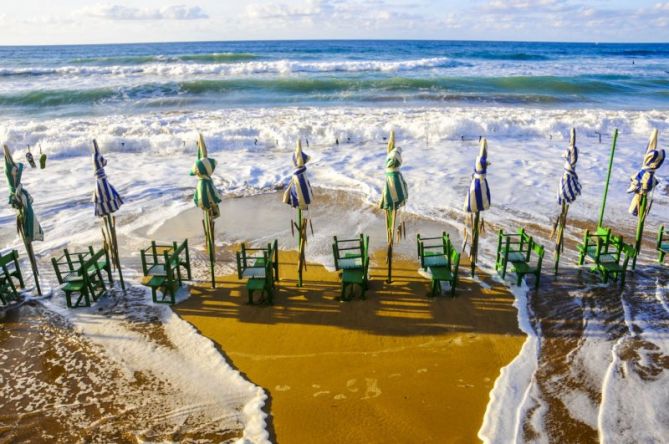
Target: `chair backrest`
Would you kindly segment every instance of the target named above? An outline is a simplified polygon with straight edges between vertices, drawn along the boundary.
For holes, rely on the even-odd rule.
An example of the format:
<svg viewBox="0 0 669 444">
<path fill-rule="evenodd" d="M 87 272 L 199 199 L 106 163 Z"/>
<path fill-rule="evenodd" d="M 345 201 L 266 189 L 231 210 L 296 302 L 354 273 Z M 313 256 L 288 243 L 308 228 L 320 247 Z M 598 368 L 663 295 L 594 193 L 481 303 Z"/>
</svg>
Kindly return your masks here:
<svg viewBox="0 0 669 444">
<path fill-rule="evenodd" d="M 18 253 L 15 249 L 0 255 L 0 266 L 4 266 L 8 265 L 13 262 L 15 262 L 18 258 Z"/>
<path fill-rule="evenodd" d="M 432 254 L 440 254 L 446 256 L 450 269 L 451 253 L 453 249 L 454 249 L 449 236 L 446 232 L 442 232 L 442 236 L 432 237 L 422 237 L 417 233 L 417 250 L 421 265 L 424 268 L 426 253 L 430 251 L 435 252 Z M 426 241 L 434 241 L 436 240 L 440 241 L 437 243 L 429 243 Z"/>
<path fill-rule="evenodd" d="M 332 246 L 335 265 L 335 269 L 339 270 L 339 260 L 343 258 L 342 253 L 348 255 L 347 258 L 362 258 L 363 265 L 368 259 L 369 237 L 360 233 L 359 237 L 351 239 L 340 239 L 336 236 L 333 237 L 333 242 Z"/>
</svg>

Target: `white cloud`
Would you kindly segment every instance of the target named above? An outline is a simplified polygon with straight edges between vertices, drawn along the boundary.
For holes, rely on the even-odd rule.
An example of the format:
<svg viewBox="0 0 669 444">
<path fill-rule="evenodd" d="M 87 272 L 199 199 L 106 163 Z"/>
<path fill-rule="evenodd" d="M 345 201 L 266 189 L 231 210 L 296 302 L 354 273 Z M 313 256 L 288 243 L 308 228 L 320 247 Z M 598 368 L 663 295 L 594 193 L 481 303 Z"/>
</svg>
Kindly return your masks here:
<svg viewBox="0 0 669 444">
<path fill-rule="evenodd" d="M 85 8 L 78 13 L 81 15 L 100 19 L 113 20 L 188 20 L 207 19 L 208 15 L 201 7 L 197 6 L 174 5 L 164 7 L 159 9 L 139 8 L 128 7 L 120 5 L 103 4 Z"/>
<path fill-rule="evenodd" d="M 280 26 L 289 26 L 296 23 L 310 25 L 316 24 L 320 27 L 332 29 L 374 29 L 394 27 L 398 28 L 435 27 L 458 27 L 457 21 L 450 16 L 446 18 L 428 17 L 415 11 L 421 7 L 421 3 L 395 2 L 388 0 L 308 0 L 297 4 L 277 3 L 252 4 L 246 7 L 246 17 L 256 23 L 260 20 Z"/>
</svg>

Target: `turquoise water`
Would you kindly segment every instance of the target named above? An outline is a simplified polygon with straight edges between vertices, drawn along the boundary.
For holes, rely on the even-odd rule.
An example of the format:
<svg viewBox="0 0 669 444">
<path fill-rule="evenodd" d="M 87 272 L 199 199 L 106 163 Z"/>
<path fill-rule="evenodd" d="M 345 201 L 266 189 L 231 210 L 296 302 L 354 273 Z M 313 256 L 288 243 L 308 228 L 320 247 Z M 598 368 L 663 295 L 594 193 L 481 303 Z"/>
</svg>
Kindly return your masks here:
<svg viewBox="0 0 669 444">
<path fill-rule="evenodd" d="M 82 115 L 115 112 L 145 112 L 149 110 L 194 110 L 244 106 L 265 107 L 295 105 L 364 105 L 429 104 L 531 106 L 555 108 L 577 107 L 644 110 L 669 108 L 669 44 L 601 44 L 418 41 L 267 41 L 263 42 L 221 42 L 62 46 L 0 47 L 0 110 L 5 114 L 16 115 L 37 114 Z"/>
</svg>

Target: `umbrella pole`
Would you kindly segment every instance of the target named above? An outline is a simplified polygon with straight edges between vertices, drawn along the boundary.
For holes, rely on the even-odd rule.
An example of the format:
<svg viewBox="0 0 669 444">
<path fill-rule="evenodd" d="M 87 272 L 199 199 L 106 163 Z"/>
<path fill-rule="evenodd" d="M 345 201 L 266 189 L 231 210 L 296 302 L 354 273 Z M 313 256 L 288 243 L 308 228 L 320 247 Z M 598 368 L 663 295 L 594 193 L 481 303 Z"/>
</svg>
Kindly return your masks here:
<svg viewBox="0 0 669 444">
<path fill-rule="evenodd" d="M 645 219 L 647 214 L 647 205 L 648 207 L 647 195 L 643 194 L 641 197 L 640 207 L 639 210 L 635 241 L 635 253 L 632 259 L 632 270 L 635 270 L 636 264 L 637 259 L 640 252 L 641 245 L 643 236 L 643 231 L 645 223 Z"/>
<path fill-rule="evenodd" d="M 216 287 L 214 267 L 215 258 L 214 241 L 213 236 L 214 228 L 214 224 L 209 211 L 205 209 L 204 214 L 205 218 L 204 223 L 205 236 L 206 240 L 206 245 L 209 256 L 210 266 L 211 280 L 212 288 Z"/>
<path fill-rule="evenodd" d="M 302 277 L 303 271 L 304 249 L 304 235 L 306 234 L 303 230 L 303 224 L 302 211 L 298 206 L 297 211 L 297 221 L 298 243 L 298 277 L 297 286 L 301 288 L 303 284 Z"/>
<path fill-rule="evenodd" d="M 471 274 L 473 278 L 475 275 L 476 264 L 478 252 L 479 230 L 480 216 L 480 212 L 474 212 L 474 221 L 472 227 L 472 243 L 470 259 Z"/>
<path fill-rule="evenodd" d="M 24 244 L 30 263 L 34 278 L 35 284 L 37 292 L 40 297 L 42 295 L 39 280 L 39 275 L 37 265 L 32 246 L 32 243 L 24 238 Z"/>
<path fill-rule="evenodd" d="M 115 218 L 109 214 L 104 217 L 106 226 L 108 233 L 108 237 L 110 245 L 111 253 L 111 257 L 115 267 L 118 271 L 121 287 L 125 292 L 125 287 L 120 261 L 118 245 L 116 231 L 115 222 Z"/>
<path fill-rule="evenodd" d="M 612 144 L 609 161 L 608 170 L 604 193 L 598 221 L 598 227 L 602 227 L 607 197 L 612 169 L 612 166 L 616 147 L 618 135 L 618 129 L 616 128 L 614 132 Z"/>
<path fill-rule="evenodd" d="M 395 209 L 386 211 L 387 234 L 387 238 L 388 246 L 387 253 L 388 271 L 386 283 L 392 283 L 392 267 L 393 245 L 393 238 L 394 234 L 395 222 L 396 210 Z"/>
<path fill-rule="evenodd" d="M 564 235 L 564 231 L 566 224 L 566 220 L 567 214 L 569 207 L 563 199 L 562 204 L 561 213 L 559 217 L 557 230 L 556 237 L 556 248 L 555 255 L 554 274 L 557 275 L 558 273 L 559 263 L 561 255 L 563 248 Z"/>
</svg>

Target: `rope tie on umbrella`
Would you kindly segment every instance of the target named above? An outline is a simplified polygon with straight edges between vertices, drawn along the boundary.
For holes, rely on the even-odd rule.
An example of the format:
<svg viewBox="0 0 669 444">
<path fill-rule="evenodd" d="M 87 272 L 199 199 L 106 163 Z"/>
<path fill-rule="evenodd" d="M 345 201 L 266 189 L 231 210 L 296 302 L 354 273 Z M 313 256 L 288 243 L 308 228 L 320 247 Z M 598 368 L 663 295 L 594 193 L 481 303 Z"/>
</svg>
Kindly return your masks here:
<svg viewBox="0 0 669 444">
<path fill-rule="evenodd" d="M 659 182 L 655 175 L 656 170 L 661 167 L 665 159 L 665 150 L 661 149 L 657 150 L 657 130 L 655 130 L 651 136 L 641 169 L 635 174 L 630 177 L 630 185 L 627 191 L 629 193 L 634 193 L 628 212 L 638 217 L 641 207 L 641 201 L 643 196 L 651 194 L 650 200 L 652 205 L 652 192 Z M 645 213 L 649 212 L 650 208 L 648 208 Z M 641 217 L 645 217 L 644 213 Z"/>
</svg>

